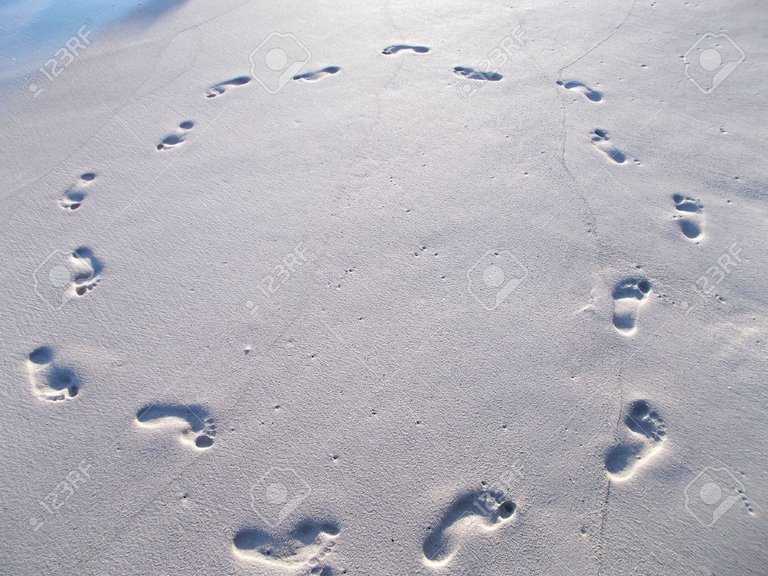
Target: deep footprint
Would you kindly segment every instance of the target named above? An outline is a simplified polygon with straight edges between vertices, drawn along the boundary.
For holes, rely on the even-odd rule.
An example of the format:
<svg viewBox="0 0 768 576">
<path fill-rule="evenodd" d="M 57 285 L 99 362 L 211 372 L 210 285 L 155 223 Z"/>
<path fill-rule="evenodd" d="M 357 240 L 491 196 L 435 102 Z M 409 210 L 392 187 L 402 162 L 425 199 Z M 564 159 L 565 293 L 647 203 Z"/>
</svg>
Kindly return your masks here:
<svg viewBox="0 0 768 576">
<path fill-rule="evenodd" d="M 188 132 L 194 127 L 194 121 L 184 121 L 180 123 L 176 132 L 165 137 L 155 148 L 159 151 L 164 151 L 172 149 L 184 143 L 186 140 Z"/>
<path fill-rule="evenodd" d="M 603 98 L 603 94 L 581 82 L 573 80 L 565 81 L 559 80 L 555 83 L 567 90 L 575 91 L 582 94 L 589 100 L 593 102 L 600 102 Z"/>
<path fill-rule="evenodd" d="M 607 450 L 605 456 L 605 466 L 610 478 L 621 481 L 632 477 L 641 465 L 649 461 L 651 457 L 658 452 L 666 436 L 666 427 L 664 421 L 646 400 L 636 400 L 629 405 L 625 411 L 624 423 L 627 428 L 626 439 L 619 442 Z"/>
<path fill-rule="evenodd" d="M 336 538 L 341 531 L 335 523 L 305 520 L 300 523 L 284 538 L 277 538 L 258 528 L 246 528 L 239 531 L 233 539 L 233 551 L 236 556 L 245 560 L 254 561 L 277 568 L 290 569 L 311 568 L 313 573 L 325 573 L 324 562 L 334 546 Z"/>
<path fill-rule="evenodd" d="M 62 208 L 68 211 L 74 211 L 80 208 L 86 196 L 85 188 L 96 178 L 96 173 L 89 172 L 81 175 L 79 181 L 69 187 L 59 199 L 59 203 Z"/>
<path fill-rule="evenodd" d="M 213 98 L 221 96 L 226 93 L 228 89 L 245 85 L 249 83 L 252 79 L 250 76 L 240 76 L 212 85 L 206 92 L 206 98 Z"/>
<path fill-rule="evenodd" d="M 29 355 L 26 362 L 28 375 L 32 391 L 38 399 L 48 401 L 58 401 L 71 399 L 78 395 L 81 387 L 81 382 L 77 373 L 70 368 L 57 365 L 54 361 L 54 350 L 46 345 L 33 350 Z"/>
<path fill-rule="evenodd" d="M 674 194 L 672 198 L 675 204 L 676 210 L 682 214 L 673 215 L 673 219 L 677 220 L 683 235 L 690 240 L 697 241 L 703 237 L 703 206 L 699 200 L 679 194 Z"/>
<path fill-rule="evenodd" d="M 494 72 L 477 70 L 469 67 L 455 66 L 453 70 L 455 74 L 472 80 L 489 81 L 499 81 L 504 78 L 501 74 Z"/>
<path fill-rule="evenodd" d="M 515 514 L 517 504 L 499 493 L 484 491 L 472 491 L 461 496 L 454 502 L 436 527 L 430 527 L 430 531 L 423 544 L 424 563 L 434 567 L 446 565 L 458 551 L 464 539 L 477 532 L 486 532 L 495 530 L 509 522 Z"/>
<path fill-rule="evenodd" d="M 318 81 L 328 76 L 337 74 L 342 69 L 337 66 L 329 66 L 318 70 L 305 72 L 300 74 L 295 75 L 292 79 L 296 81 Z"/>
<path fill-rule="evenodd" d="M 613 325 L 623 336 L 631 336 L 635 334 L 637 330 L 637 311 L 639 307 L 645 303 L 652 288 L 651 282 L 645 279 L 630 278 L 619 282 L 615 287 L 612 294 L 614 302 Z"/>
<path fill-rule="evenodd" d="M 430 47 L 416 45 L 398 44 L 396 45 L 392 45 L 387 47 L 382 50 L 382 54 L 387 55 L 394 55 L 399 53 L 403 51 L 410 51 L 421 54 L 427 53 L 430 51 Z"/>
<path fill-rule="evenodd" d="M 618 164 L 623 164 L 626 160 L 626 156 L 624 152 L 610 143 L 610 139 L 606 130 L 598 128 L 593 131 L 591 140 L 593 145 L 607 156 L 612 161 Z"/>
<path fill-rule="evenodd" d="M 200 449 L 206 449 L 213 445 L 216 434 L 216 426 L 215 422 L 207 410 L 200 406 L 190 405 L 151 404 L 137 411 L 136 419 L 139 424 L 149 427 L 182 426 L 181 435 L 181 440 Z"/>
</svg>

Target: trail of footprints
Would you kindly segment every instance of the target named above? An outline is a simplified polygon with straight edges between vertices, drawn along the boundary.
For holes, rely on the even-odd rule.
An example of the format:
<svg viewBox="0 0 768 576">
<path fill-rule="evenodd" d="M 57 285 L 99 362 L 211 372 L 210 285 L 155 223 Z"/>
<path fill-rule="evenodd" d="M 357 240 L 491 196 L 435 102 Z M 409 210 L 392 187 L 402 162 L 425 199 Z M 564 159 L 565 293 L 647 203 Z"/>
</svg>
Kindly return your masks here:
<svg viewBox="0 0 768 576">
<path fill-rule="evenodd" d="M 312 574 L 332 574 L 332 552 L 341 530 L 334 522 L 304 520 L 280 537 L 258 527 L 243 528 L 235 534 L 232 544 L 233 555 L 243 560 L 285 570 L 308 570 Z M 444 567 L 458 553 L 465 541 L 496 530 L 510 523 L 516 515 L 517 504 L 501 493 L 476 490 L 464 493 L 451 503 L 439 521 L 428 528 L 422 547 L 424 564 L 433 568 Z M 665 422 L 646 400 L 636 400 L 626 408 L 623 423 L 626 429 L 623 437 L 605 453 L 605 468 L 611 479 L 626 481 L 661 448 L 666 436 Z M 215 421 L 208 410 L 198 405 L 152 403 L 137 410 L 135 421 L 141 428 L 178 430 L 179 440 L 199 450 L 206 450 L 214 444 L 217 429 Z M 53 347 L 42 346 L 27 354 L 26 368 L 31 389 L 37 398 L 50 402 L 69 400 L 78 396 L 82 383 L 77 371 L 56 361 Z M 651 292 L 651 282 L 644 279 L 630 278 L 618 282 L 613 291 L 613 325 L 621 335 L 629 337 L 637 332 L 638 314 Z M 82 247 L 72 252 L 68 266 L 71 272 L 67 290 L 73 296 L 84 296 L 99 283 L 103 266 L 90 249 Z M 703 207 L 698 200 L 675 193 L 672 198 L 678 214 L 674 217 L 686 239 L 697 241 L 703 236 Z M 59 198 L 61 208 L 68 211 L 78 210 L 86 197 L 86 189 L 97 178 L 94 172 L 86 172 Z M 625 154 L 611 143 L 607 131 L 596 128 L 592 134 L 592 144 L 614 163 L 621 164 L 627 160 Z M 187 119 L 155 146 L 158 151 L 168 151 L 184 144 L 195 123 Z M 557 86 L 581 95 L 591 102 L 602 102 L 603 93 L 577 80 L 557 80 Z M 219 98 L 232 89 L 247 85 L 253 80 L 250 76 L 239 76 L 210 86 L 205 93 L 207 99 Z M 471 80 L 498 82 L 504 78 L 500 73 L 457 65 L 452 71 L 458 76 Z M 296 74 L 291 78 L 298 82 L 315 82 L 340 73 L 341 67 L 329 66 Z M 425 54 L 431 50 L 426 45 L 392 44 L 380 52 L 388 57 L 404 53 Z"/>
</svg>

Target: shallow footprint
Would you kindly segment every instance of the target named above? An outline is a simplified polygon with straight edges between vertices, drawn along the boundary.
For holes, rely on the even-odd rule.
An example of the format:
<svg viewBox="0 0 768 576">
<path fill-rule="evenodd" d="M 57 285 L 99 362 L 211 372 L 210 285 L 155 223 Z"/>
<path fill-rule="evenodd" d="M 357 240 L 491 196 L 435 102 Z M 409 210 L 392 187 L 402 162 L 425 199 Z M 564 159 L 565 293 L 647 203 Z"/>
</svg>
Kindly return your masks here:
<svg viewBox="0 0 768 576">
<path fill-rule="evenodd" d="M 611 478 L 619 481 L 628 479 L 639 469 L 640 465 L 649 461 L 651 456 L 657 453 L 666 436 L 666 427 L 664 421 L 646 400 L 636 400 L 626 408 L 624 422 L 627 427 L 626 438 L 610 448 L 605 455 L 605 464 L 607 472 Z"/>
<path fill-rule="evenodd" d="M 184 143 L 188 133 L 194 126 L 194 121 L 188 120 L 180 123 L 175 133 L 166 136 L 155 148 L 159 151 L 163 151 L 172 149 Z"/>
<path fill-rule="evenodd" d="M 678 221 L 682 234 L 691 241 L 699 241 L 703 236 L 703 206 L 699 200 L 684 196 L 680 194 L 674 194 L 672 198 L 675 204 L 676 210 L 681 213 L 672 217 Z"/>
<path fill-rule="evenodd" d="M 460 496 L 450 507 L 438 525 L 431 529 L 423 544 L 423 557 L 426 564 L 433 567 L 444 566 L 453 558 L 458 551 L 464 539 L 478 532 L 487 532 L 495 530 L 509 522 L 515 514 L 516 504 L 502 494 L 488 491 L 472 491 Z"/>
<path fill-rule="evenodd" d="M 89 172 L 81 175 L 78 181 L 67 189 L 59 199 L 59 203 L 62 208 L 69 211 L 74 211 L 80 208 L 86 196 L 85 188 L 96 178 L 96 173 Z"/>
<path fill-rule="evenodd" d="M 279 538 L 257 528 L 246 528 L 239 531 L 233 539 L 233 552 L 237 557 L 275 567 L 285 569 L 311 568 L 313 573 L 324 573 L 323 561 L 332 550 L 341 529 L 332 522 L 301 521 L 286 537 Z"/>
<path fill-rule="evenodd" d="M 614 302 L 613 324 L 619 333 L 625 336 L 631 336 L 635 334 L 637 330 L 637 311 L 640 306 L 644 304 L 652 287 L 651 282 L 645 279 L 630 278 L 619 282 L 614 289 L 612 294 Z"/>
<path fill-rule="evenodd" d="M 295 75 L 292 79 L 296 81 L 318 81 L 330 75 L 333 75 L 339 72 L 341 68 L 337 66 L 329 66 L 318 70 L 306 72 Z"/>
<path fill-rule="evenodd" d="M 46 345 L 33 350 L 29 355 L 26 362 L 29 379 L 33 392 L 39 400 L 53 401 L 69 400 L 78 395 L 81 385 L 80 378 L 76 372 L 70 368 L 57 365 L 54 361 L 54 350 Z"/>
<path fill-rule="evenodd" d="M 392 45 L 387 47 L 382 50 L 382 54 L 387 55 L 393 55 L 397 54 L 402 51 L 410 51 L 421 54 L 430 52 L 430 48 L 425 46 L 414 45 L 400 44 Z"/>
<path fill-rule="evenodd" d="M 216 434 L 216 424 L 207 410 L 200 406 L 190 405 L 151 404 L 137 411 L 136 419 L 139 424 L 148 427 L 182 426 L 181 435 L 181 440 L 200 449 L 206 449 L 213 445 Z"/>
<path fill-rule="evenodd" d="M 589 100 L 593 102 L 600 102 L 603 98 L 603 94 L 581 82 L 573 80 L 566 81 L 558 80 L 556 84 L 568 90 L 576 91 L 584 95 Z"/>
<path fill-rule="evenodd" d="M 626 160 L 626 156 L 623 151 L 611 144 L 607 131 L 603 129 L 598 128 L 593 131 L 591 140 L 594 146 L 604 153 L 609 159 L 618 164 L 623 164 Z"/>
<path fill-rule="evenodd" d="M 228 89 L 245 85 L 253 79 L 249 76 L 244 75 L 233 78 L 229 80 L 218 83 L 211 86 L 206 90 L 206 98 L 214 98 L 223 95 Z"/>
<path fill-rule="evenodd" d="M 500 74 L 495 72 L 477 70 L 469 67 L 455 66 L 453 70 L 455 74 L 472 80 L 491 81 L 500 81 L 504 77 Z"/>
</svg>

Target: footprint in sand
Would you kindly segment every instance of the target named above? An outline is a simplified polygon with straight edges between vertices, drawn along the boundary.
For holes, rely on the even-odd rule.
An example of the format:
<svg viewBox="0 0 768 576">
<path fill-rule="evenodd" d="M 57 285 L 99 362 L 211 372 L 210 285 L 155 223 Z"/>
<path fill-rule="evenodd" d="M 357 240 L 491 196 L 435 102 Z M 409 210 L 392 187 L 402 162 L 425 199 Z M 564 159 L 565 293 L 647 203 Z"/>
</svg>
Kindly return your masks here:
<svg viewBox="0 0 768 576">
<path fill-rule="evenodd" d="M 582 94 L 589 100 L 593 102 L 600 102 L 603 98 L 603 94 L 581 82 L 573 80 L 563 81 L 565 80 L 558 80 L 556 84 L 564 88 L 564 89 L 574 91 Z"/>
<path fill-rule="evenodd" d="M 313 575 L 330 573 L 330 569 L 327 565 L 327 556 L 331 553 L 341 529 L 333 522 L 320 522 L 305 520 L 296 525 L 285 537 L 276 537 L 258 528 L 246 528 L 239 531 L 233 539 L 233 553 L 239 558 L 284 570 L 292 570 L 309 569 Z"/>
<path fill-rule="evenodd" d="M 47 346 L 43 346 L 34 350 L 29 354 L 26 362 L 29 379 L 33 392 L 38 399 L 48 401 L 57 401 L 73 399 L 79 393 L 81 386 L 80 378 L 76 372 L 70 368 L 61 366 L 54 362 L 54 352 L 52 348 Z"/>
<path fill-rule="evenodd" d="M 81 175 L 78 181 L 67 189 L 59 199 L 59 203 L 62 208 L 68 211 L 74 211 L 80 208 L 86 196 L 85 190 L 92 181 L 96 179 L 96 173 L 88 172 Z"/>
<path fill-rule="evenodd" d="M 169 426 L 181 426 L 181 440 L 186 443 L 191 444 L 200 449 L 206 449 L 213 445 L 216 434 L 216 426 L 215 422 L 206 409 L 196 405 L 189 405 L 151 404 L 137 411 L 136 419 L 139 424 L 146 427 L 153 427 L 157 428 Z"/>
<path fill-rule="evenodd" d="M 429 527 L 430 532 L 423 543 L 423 553 L 424 561 L 428 566 L 437 567 L 446 565 L 457 553 L 464 539 L 475 533 L 491 532 L 508 523 L 515 516 L 516 504 L 500 493 L 485 491 L 472 491 L 461 496 L 451 505 L 438 525 L 434 527 Z"/>
<path fill-rule="evenodd" d="M 637 311 L 639 307 L 645 303 L 652 287 L 651 282 L 645 279 L 630 278 L 619 282 L 614 289 L 612 294 L 614 303 L 613 323 L 618 332 L 625 336 L 631 336 L 635 334 L 637 330 Z"/>
<path fill-rule="evenodd" d="M 678 194 L 674 194 L 672 198 L 675 204 L 676 209 L 679 213 L 672 217 L 677 220 L 684 236 L 690 240 L 695 241 L 699 241 L 703 236 L 703 206 L 698 199 L 695 199 Z"/>
<path fill-rule="evenodd" d="M 598 128 L 593 131 L 591 140 L 593 145 L 607 156 L 612 161 L 618 164 L 623 164 L 626 160 L 626 156 L 623 151 L 611 144 L 607 131 L 603 129 Z"/>
<path fill-rule="evenodd" d="M 646 400 L 636 400 L 627 407 L 624 422 L 628 429 L 625 439 L 608 449 L 605 455 L 605 464 L 607 472 L 612 479 L 621 481 L 632 477 L 639 468 L 650 460 L 652 456 L 659 451 L 666 436 L 666 427 L 663 420 Z"/>
<path fill-rule="evenodd" d="M 166 136 L 155 148 L 159 151 L 164 151 L 172 149 L 184 143 L 188 133 L 194 126 L 194 121 L 188 120 L 180 123 L 175 133 Z"/>
<path fill-rule="evenodd" d="M 337 66 L 329 66 L 318 70 L 305 72 L 293 76 L 292 79 L 296 81 L 318 81 L 330 75 L 333 75 L 339 72 L 341 68 Z"/>
<path fill-rule="evenodd" d="M 455 66 L 453 70 L 455 74 L 472 80 L 489 81 L 500 81 L 504 77 L 500 74 L 495 72 L 477 70 L 469 67 Z"/>
<path fill-rule="evenodd" d="M 241 86 L 248 84 L 252 79 L 250 76 L 240 76 L 212 85 L 205 92 L 207 98 L 215 98 L 223 95 L 228 89 Z"/>
<path fill-rule="evenodd" d="M 395 55 L 403 51 L 410 51 L 421 54 L 428 53 L 430 50 L 430 48 L 425 46 L 415 45 L 401 44 L 397 44 L 386 47 L 382 50 L 382 54 L 387 55 Z"/>
<path fill-rule="evenodd" d="M 79 247 L 71 252 L 62 263 L 52 268 L 49 272 L 47 280 L 60 290 L 64 290 L 58 294 L 63 304 L 75 297 L 83 296 L 95 288 L 100 281 L 102 272 L 104 267 L 89 248 Z"/>
</svg>

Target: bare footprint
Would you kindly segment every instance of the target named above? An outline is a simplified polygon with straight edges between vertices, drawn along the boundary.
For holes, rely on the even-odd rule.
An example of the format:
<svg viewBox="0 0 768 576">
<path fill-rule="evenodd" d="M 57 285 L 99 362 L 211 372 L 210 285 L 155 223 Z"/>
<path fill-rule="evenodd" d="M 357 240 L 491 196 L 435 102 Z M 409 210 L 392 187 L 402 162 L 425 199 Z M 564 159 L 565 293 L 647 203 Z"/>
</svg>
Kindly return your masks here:
<svg viewBox="0 0 768 576">
<path fill-rule="evenodd" d="M 593 102 L 600 102 L 603 98 L 603 94 L 581 82 L 573 80 L 565 81 L 559 80 L 555 83 L 567 90 L 575 91 L 582 94 L 589 100 Z"/>
<path fill-rule="evenodd" d="M 410 51 L 421 54 L 428 53 L 430 50 L 430 48 L 425 46 L 402 44 L 397 44 L 386 47 L 382 50 L 382 54 L 387 55 L 394 55 L 399 53 L 403 51 Z"/>
<path fill-rule="evenodd" d="M 38 399 L 48 401 L 57 401 L 73 399 L 80 392 L 81 382 L 77 373 L 70 368 L 57 365 L 54 361 L 54 350 L 46 345 L 33 350 L 29 355 L 26 362 L 29 379 L 33 393 Z"/>
<path fill-rule="evenodd" d="M 612 294 L 614 302 L 613 324 L 619 333 L 625 336 L 633 336 L 637 331 L 637 311 L 639 307 L 647 301 L 647 297 L 650 292 L 652 287 L 651 282 L 645 279 L 630 278 L 619 282 L 615 287 Z"/>
<path fill-rule="evenodd" d="M 216 424 L 207 410 L 200 406 L 191 405 L 149 404 L 137 412 L 136 419 L 139 424 L 146 427 L 152 427 L 181 426 L 181 440 L 200 449 L 206 449 L 213 445 L 216 434 Z"/>
<path fill-rule="evenodd" d="M 285 570 L 310 569 L 313 574 L 326 573 L 327 556 L 331 553 L 340 530 L 334 523 L 305 520 L 296 525 L 286 537 L 276 537 L 258 528 L 246 528 L 239 531 L 233 539 L 233 554 L 242 559 Z"/>
<path fill-rule="evenodd" d="M 430 532 L 423 543 L 423 559 L 428 566 L 435 567 L 445 566 L 457 553 L 463 541 L 472 534 L 493 531 L 509 522 L 515 514 L 516 504 L 500 493 L 485 491 L 472 491 L 462 495 L 451 505 L 438 525 L 434 527 L 429 527 Z"/>
<path fill-rule="evenodd" d="M 59 203 L 62 208 L 68 211 L 74 211 L 80 208 L 86 196 L 85 190 L 88 186 L 96 177 L 95 173 L 89 172 L 81 175 L 78 181 L 67 189 L 59 199 Z"/>
<path fill-rule="evenodd" d="M 212 98 L 222 96 L 228 89 L 245 85 L 249 83 L 252 79 L 250 76 L 245 75 L 243 76 L 239 76 L 213 85 L 208 88 L 206 92 L 206 98 Z"/>
<path fill-rule="evenodd" d="M 624 420 L 627 430 L 626 438 L 608 449 L 605 455 L 605 466 L 610 477 L 615 480 L 621 481 L 632 477 L 642 464 L 647 463 L 653 455 L 659 451 L 666 436 L 666 427 L 663 420 L 646 400 L 636 400 L 627 407 Z"/>
<path fill-rule="evenodd" d="M 703 206 L 698 199 L 694 199 L 690 197 L 686 197 L 680 194 L 674 194 L 672 198 L 675 204 L 676 209 L 679 213 L 672 217 L 677 220 L 684 236 L 690 240 L 695 241 L 701 240 L 703 236 Z"/>
<path fill-rule="evenodd" d="M 188 120 L 180 123 L 175 133 L 166 136 L 155 148 L 159 151 L 164 151 L 172 149 L 184 143 L 188 133 L 194 126 L 194 121 Z"/>
<path fill-rule="evenodd" d="M 499 73 L 488 71 L 481 71 L 468 67 L 456 66 L 453 70 L 455 74 L 472 80 L 489 81 L 499 81 L 504 77 Z"/>
<path fill-rule="evenodd" d="M 337 66 L 329 66 L 318 70 L 305 72 L 295 75 L 292 79 L 296 81 L 318 81 L 330 75 L 334 75 L 342 69 Z"/>
<path fill-rule="evenodd" d="M 623 164 L 626 160 L 626 156 L 624 152 L 610 143 L 610 139 L 606 130 L 598 128 L 593 131 L 591 140 L 593 145 L 607 156 L 612 161 L 618 164 Z"/>
</svg>

